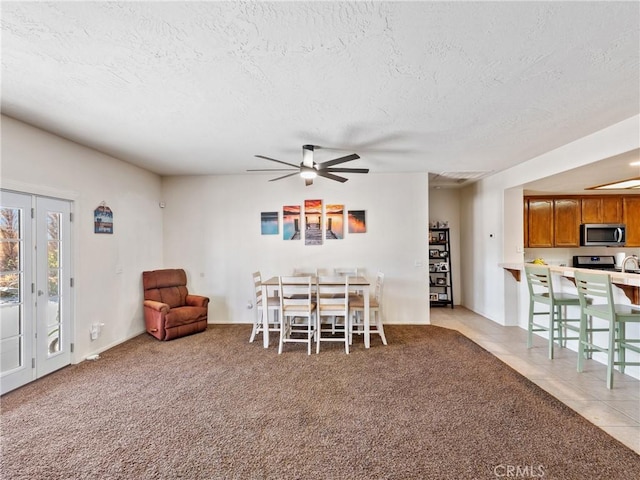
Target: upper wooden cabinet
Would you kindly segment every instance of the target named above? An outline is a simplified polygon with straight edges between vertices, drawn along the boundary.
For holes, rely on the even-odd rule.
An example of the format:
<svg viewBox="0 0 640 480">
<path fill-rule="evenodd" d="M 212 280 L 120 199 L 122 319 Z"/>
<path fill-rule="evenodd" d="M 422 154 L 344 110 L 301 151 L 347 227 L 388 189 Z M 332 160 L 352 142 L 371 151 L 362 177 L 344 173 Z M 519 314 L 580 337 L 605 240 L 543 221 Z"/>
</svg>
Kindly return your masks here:
<svg viewBox="0 0 640 480">
<path fill-rule="evenodd" d="M 623 223 L 623 205 L 622 198 L 618 196 L 613 196 L 597 197 L 581 197 L 581 223 Z"/>
<path fill-rule="evenodd" d="M 554 246 L 559 247 L 576 247 L 580 246 L 580 224 L 581 220 L 580 209 L 580 199 L 573 198 L 569 199 L 554 199 Z"/>
<path fill-rule="evenodd" d="M 640 247 L 640 195 L 635 196 L 627 196 L 623 197 L 623 223 L 626 224 L 626 247 Z"/>
<path fill-rule="evenodd" d="M 562 247 L 580 247 L 579 231 L 581 223 L 624 223 L 627 227 L 626 247 L 640 247 L 640 195 L 609 195 L 607 196 L 568 196 L 524 197 L 524 247 L 533 248 Z"/>
<path fill-rule="evenodd" d="M 527 214 L 526 221 L 528 225 L 525 230 L 528 234 L 525 241 L 527 247 L 533 248 L 544 247 L 553 247 L 553 228 L 554 224 L 553 205 L 553 199 L 533 198 L 525 200 L 527 204 Z"/>
</svg>

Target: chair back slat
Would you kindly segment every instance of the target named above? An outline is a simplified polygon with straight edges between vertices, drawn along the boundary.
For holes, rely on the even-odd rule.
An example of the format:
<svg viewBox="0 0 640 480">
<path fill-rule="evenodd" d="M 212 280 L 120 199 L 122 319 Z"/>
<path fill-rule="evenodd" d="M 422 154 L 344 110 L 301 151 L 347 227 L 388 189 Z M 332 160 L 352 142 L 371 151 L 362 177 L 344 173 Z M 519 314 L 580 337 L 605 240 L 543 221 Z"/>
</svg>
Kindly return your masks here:
<svg viewBox="0 0 640 480">
<path fill-rule="evenodd" d="M 531 296 L 534 297 L 549 296 L 553 290 L 552 281 L 549 267 L 536 265 L 525 265 L 525 274 L 527 281 L 528 289 Z"/>
<path fill-rule="evenodd" d="M 316 299 L 317 307 L 322 315 L 335 315 L 346 316 L 348 311 L 349 289 L 349 282 L 348 277 L 342 276 L 318 276 L 316 284 Z"/>
<path fill-rule="evenodd" d="M 297 309 L 311 311 L 312 303 L 312 278 L 308 276 L 281 276 L 279 279 L 279 292 L 281 307 L 283 313 L 294 308 Z"/>
<path fill-rule="evenodd" d="M 575 270 L 575 278 L 582 311 L 585 315 L 590 315 L 594 314 L 601 318 L 605 318 L 611 321 L 615 320 L 615 304 L 610 276 L 607 274 L 595 273 L 591 273 Z"/>
</svg>

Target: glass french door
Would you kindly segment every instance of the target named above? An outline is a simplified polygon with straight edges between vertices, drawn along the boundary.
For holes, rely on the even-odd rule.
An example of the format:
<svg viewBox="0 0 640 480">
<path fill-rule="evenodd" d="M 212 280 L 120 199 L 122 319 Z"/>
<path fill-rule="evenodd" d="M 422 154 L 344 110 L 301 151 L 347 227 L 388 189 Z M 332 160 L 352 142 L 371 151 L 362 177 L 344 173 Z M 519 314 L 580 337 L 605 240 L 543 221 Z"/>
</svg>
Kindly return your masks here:
<svg viewBox="0 0 640 480">
<path fill-rule="evenodd" d="M 71 245 L 70 240 L 70 203 L 62 200 L 11 192 L 1 191 L 0 197 L 0 393 L 7 392 L 69 364 L 71 359 L 70 264 Z"/>
</svg>

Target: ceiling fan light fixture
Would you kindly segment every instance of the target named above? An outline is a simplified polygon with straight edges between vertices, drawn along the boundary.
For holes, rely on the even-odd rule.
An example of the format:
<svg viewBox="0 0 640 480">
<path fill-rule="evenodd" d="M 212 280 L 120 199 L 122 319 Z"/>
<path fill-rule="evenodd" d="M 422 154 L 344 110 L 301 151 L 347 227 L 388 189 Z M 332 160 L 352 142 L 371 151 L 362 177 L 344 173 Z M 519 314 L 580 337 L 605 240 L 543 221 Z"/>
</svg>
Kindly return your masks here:
<svg viewBox="0 0 640 480">
<path fill-rule="evenodd" d="M 302 169 L 300 173 L 300 177 L 307 179 L 313 179 L 317 177 L 317 173 L 315 170 L 311 169 Z"/>
</svg>

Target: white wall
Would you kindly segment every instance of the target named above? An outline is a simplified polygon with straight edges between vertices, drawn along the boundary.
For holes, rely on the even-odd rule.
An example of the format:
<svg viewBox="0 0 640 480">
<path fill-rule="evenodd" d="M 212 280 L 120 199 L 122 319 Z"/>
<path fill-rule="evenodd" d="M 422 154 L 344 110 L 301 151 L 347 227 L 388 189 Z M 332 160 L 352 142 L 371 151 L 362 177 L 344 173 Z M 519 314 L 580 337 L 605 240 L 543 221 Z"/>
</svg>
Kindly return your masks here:
<svg viewBox="0 0 640 480">
<path fill-rule="evenodd" d="M 427 324 L 429 318 L 427 265 L 428 253 L 428 174 L 384 174 L 354 175 L 344 184 L 323 179 L 316 180 L 313 186 L 305 187 L 298 177 L 269 183 L 269 175 L 240 175 L 191 177 L 168 177 L 163 179 L 163 198 L 166 203 L 164 222 L 164 260 L 167 267 L 185 267 L 191 274 L 189 290 L 210 296 L 211 302 L 209 321 L 213 323 L 247 323 L 253 321 L 255 311 L 247 309 L 247 302 L 253 299 L 251 273 L 259 269 L 264 277 L 291 273 L 294 267 L 305 266 L 318 268 L 353 267 L 365 268 L 369 278 L 373 279 L 378 270 L 385 273 L 384 301 L 385 309 L 385 323 Z M 320 199 L 327 203 L 344 204 L 346 209 L 366 210 L 367 233 L 350 235 L 347 231 L 343 240 L 325 240 L 321 246 L 305 246 L 304 240 L 286 241 L 282 239 L 282 206 L 287 205 L 304 205 L 304 199 Z M 260 213 L 264 211 L 278 211 L 280 216 L 280 235 L 260 235 Z M 415 267 L 416 260 L 422 262 L 422 267 Z"/>
<path fill-rule="evenodd" d="M 141 271 L 162 267 L 162 212 L 158 205 L 161 189 L 161 181 L 158 175 L 35 128 L 6 116 L 2 116 L 2 165 L 0 187 L 27 193 L 38 194 L 71 200 L 75 218 L 72 225 L 73 239 L 74 314 L 73 324 L 75 351 L 72 357 L 73 362 L 81 361 L 88 355 L 104 350 L 144 331 Z M 114 235 L 94 234 L 93 211 L 103 201 L 114 211 Z M 105 323 L 100 338 L 94 341 L 90 339 L 90 325 L 94 322 Z"/>
<path fill-rule="evenodd" d="M 437 221 L 448 221 L 450 230 L 451 266 L 451 270 L 453 285 L 454 306 L 461 304 L 462 295 L 461 286 L 460 235 L 461 228 L 460 217 L 460 189 L 454 188 L 430 188 L 429 193 L 429 218 L 430 222 Z"/>
</svg>

